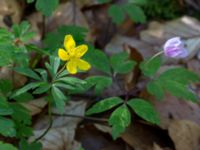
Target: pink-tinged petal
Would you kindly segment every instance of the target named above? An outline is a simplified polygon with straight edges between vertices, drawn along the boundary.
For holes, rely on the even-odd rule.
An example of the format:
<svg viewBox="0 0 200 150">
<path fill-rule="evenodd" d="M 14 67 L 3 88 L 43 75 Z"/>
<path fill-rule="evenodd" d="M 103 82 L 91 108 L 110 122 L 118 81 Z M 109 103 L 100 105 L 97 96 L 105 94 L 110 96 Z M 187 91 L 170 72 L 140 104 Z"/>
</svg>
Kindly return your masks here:
<svg viewBox="0 0 200 150">
<path fill-rule="evenodd" d="M 165 42 L 163 49 L 164 47 L 164 53 L 167 57 L 178 58 L 183 58 L 188 56 L 188 53 L 187 49 L 184 48 L 184 44 L 181 40 L 180 37 L 174 37 L 176 38 L 172 38 L 166 41 L 166 44 Z"/>
</svg>

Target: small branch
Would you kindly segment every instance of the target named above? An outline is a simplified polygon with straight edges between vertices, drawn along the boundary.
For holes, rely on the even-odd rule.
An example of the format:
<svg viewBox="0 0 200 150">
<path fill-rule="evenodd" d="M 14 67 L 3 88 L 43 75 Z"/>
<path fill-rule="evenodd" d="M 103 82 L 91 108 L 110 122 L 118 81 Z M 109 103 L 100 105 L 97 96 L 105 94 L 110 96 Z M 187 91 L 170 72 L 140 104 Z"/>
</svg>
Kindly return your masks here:
<svg viewBox="0 0 200 150">
<path fill-rule="evenodd" d="M 51 111 L 51 105 L 49 102 L 48 109 L 49 121 L 49 125 L 47 129 L 43 132 L 43 134 L 39 136 L 39 137 L 34 140 L 34 142 L 38 142 L 40 140 L 48 133 L 51 128 L 53 124 L 53 121 Z"/>
<path fill-rule="evenodd" d="M 81 118 L 85 120 L 88 120 L 102 122 L 108 122 L 108 119 L 104 118 L 100 118 L 90 117 L 77 115 L 69 114 L 59 114 L 53 113 L 51 114 L 55 116 L 66 117 L 80 118 Z"/>
</svg>

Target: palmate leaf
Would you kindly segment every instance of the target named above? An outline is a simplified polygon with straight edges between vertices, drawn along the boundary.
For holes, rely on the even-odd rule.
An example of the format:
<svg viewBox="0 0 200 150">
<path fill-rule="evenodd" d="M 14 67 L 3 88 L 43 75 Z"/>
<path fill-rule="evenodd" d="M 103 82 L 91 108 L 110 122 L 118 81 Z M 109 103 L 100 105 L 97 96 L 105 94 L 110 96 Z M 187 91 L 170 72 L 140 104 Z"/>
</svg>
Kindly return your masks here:
<svg viewBox="0 0 200 150">
<path fill-rule="evenodd" d="M 2 143 L 4 142 L 0 141 L 0 149 L 3 150 L 19 150 L 17 148 L 12 145 L 7 143 Z"/>
<path fill-rule="evenodd" d="M 119 24 L 123 22 L 125 18 L 125 14 L 121 6 L 119 6 L 114 4 L 112 5 L 111 6 L 108 11 L 109 16 L 111 17 L 113 22 L 117 24 Z"/>
<path fill-rule="evenodd" d="M 89 49 L 87 53 L 86 54 L 85 58 L 91 65 L 92 63 L 92 67 L 94 67 L 94 68 L 103 72 L 109 75 L 111 74 L 111 71 L 109 59 L 108 57 L 104 52 L 97 49 L 92 48 L 94 47 L 89 47 Z"/>
<path fill-rule="evenodd" d="M 124 52 L 120 52 L 122 53 L 118 53 L 111 56 L 110 61 L 112 67 L 115 73 L 119 73 L 124 74 L 128 73 L 133 70 L 133 69 L 136 64 L 136 62 L 132 60 L 128 60 L 128 53 Z"/>
<path fill-rule="evenodd" d="M 28 68 L 22 67 L 16 67 L 14 70 L 19 73 L 34 79 L 37 80 L 41 80 L 40 76 L 37 76 L 39 75 L 35 73 L 35 72 Z"/>
<path fill-rule="evenodd" d="M 59 113 L 64 113 L 65 107 L 65 102 L 67 99 L 61 90 L 55 86 L 52 86 L 51 92 L 53 97 L 53 99 L 57 109 L 61 112 Z"/>
<path fill-rule="evenodd" d="M 7 118 L 0 117 L 0 134 L 5 136 L 8 137 L 12 137 L 16 136 L 15 124 L 14 123 L 11 119 L 7 119 Z"/>
<path fill-rule="evenodd" d="M 89 87 L 93 87 L 94 85 L 95 89 L 95 93 L 98 95 L 105 89 L 109 87 L 110 85 L 111 87 L 112 81 L 113 80 L 109 77 L 103 76 L 90 76 L 92 77 L 88 77 L 86 80 L 88 84 Z"/>
<path fill-rule="evenodd" d="M 46 16 L 50 16 L 54 10 L 55 10 L 59 3 L 59 0 L 37 0 L 36 3 L 36 9 L 40 11 Z"/>
<path fill-rule="evenodd" d="M 198 100 L 198 96 L 196 95 L 191 91 L 189 89 L 187 85 L 184 85 L 178 82 L 172 80 L 168 80 L 164 82 L 163 83 L 162 87 L 163 86 L 165 90 L 169 91 L 171 94 L 179 98 L 182 98 L 187 100 L 191 100 L 193 102 L 197 102 Z"/>
<path fill-rule="evenodd" d="M 168 70 L 164 72 L 159 76 L 159 80 L 163 80 L 163 81 L 167 80 L 171 80 L 175 81 L 179 83 L 182 83 L 184 85 L 194 82 L 200 82 L 200 76 L 199 76 L 193 72 L 190 71 L 184 68 L 180 67 L 175 67 L 177 68 L 173 68 Z"/>
<path fill-rule="evenodd" d="M 150 94 L 155 95 L 158 99 L 162 99 L 164 95 L 164 91 L 166 91 L 175 96 L 179 98 L 196 102 L 198 99 L 197 95 L 189 89 L 189 84 L 197 82 L 198 83 L 200 83 L 200 77 L 196 74 L 184 68 L 177 67 L 179 68 L 173 68 L 166 71 L 162 73 L 161 74 L 158 78 L 152 81 L 149 82 L 147 86 L 147 89 Z"/>
<path fill-rule="evenodd" d="M 25 140 L 21 140 L 20 143 L 20 150 L 42 150 L 42 144 L 37 142 L 33 142 L 31 143 Z"/>
<path fill-rule="evenodd" d="M 94 114 L 97 113 L 103 112 L 107 110 L 111 109 L 116 106 L 124 102 L 123 101 L 121 98 L 117 97 L 109 97 L 111 98 L 107 98 L 100 101 L 95 104 L 89 109 L 88 110 L 86 113 L 88 115 Z"/>
<path fill-rule="evenodd" d="M 6 96 L 10 91 L 11 93 L 11 91 L 13 88 L 12 82 L 9 80 L 4 79 L 0 79 L 0 93 L 4 94 Z"/>
<path fill-rule="evenodd" d="M 0 115 L 3 115 L 1 116 L 6 115 L 11 115 L 13 112 L 12 108 L 10 106 L 5 97 L 0 96 Z"/>
<path fill-rule="evenodd" d="M 31 123 L 31 118 L 30 113 L 25 107 L 18 103 L 14 103 L 16 104 L 11 104 L 11 106 L 13 110 L 13 114 L 11 115 L 13 119 L 19 122 L 22 122 L 23 124 L 30 125 Z"/>
<path fill-rule="evenodd" d="M 146 17 L 143 10 L 142 9 L 142 8 L 134 4 L 129 3 L 125 5 L 124 6 L 123 8 L 124 10 L 134 22 L 139 23 L 145 23 L 146 21 Z"/>
<path fill-rule="evenodd" d="M 131 115 L 126 105 L 121 105 L 123 106 L 118 107 L 111 115 L 109 119 L 109 125 L 113 126 L 112 127 L 112 135 L 113 139 L 116 139 L 120 134 L 124 132 L 127 127 L 128 127 L 131 122 Z"/>
<path fill-rule="evenodd" d="M 161 65 L 161 58 L 159 57 L 155 57 L 155 58 L 143 61 L 140 65 L 140 68 L 145 76 L 151 76 L 155 74 L 157 72 Z"/>
<path fill-rule="evenodd" d="M 150 81 L 147 85 L 147 89 L 150 94 L 155 95 L 158 100 L 161 100 L 164 96 L 164 90 L 161 83 L 157 80 L 152 80 L 154 81 Z"/>
<path fill-rule="evenodd" d="M 148 102 L 142 99 L 138 99 L 139 98 L 135 99 L 132 99 L 128 101 L 128 104 L 136 114 L 145 120 L 155 124 L 159 124 L 160 122 L 159 116 L 154 107 Z"/>
</svg>

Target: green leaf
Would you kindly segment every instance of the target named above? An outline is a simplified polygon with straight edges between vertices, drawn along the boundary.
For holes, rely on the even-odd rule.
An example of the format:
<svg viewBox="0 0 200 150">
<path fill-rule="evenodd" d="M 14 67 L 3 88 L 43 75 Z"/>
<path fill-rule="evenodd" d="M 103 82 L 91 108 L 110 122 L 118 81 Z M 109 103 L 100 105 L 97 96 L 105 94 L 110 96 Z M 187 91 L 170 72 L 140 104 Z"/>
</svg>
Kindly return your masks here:
<svg viewBox="0 0 200 150">
<path fill-rule="evenodd" d="M 26 85 L 20 89 L 18 90 L 14 93 L 13 94 L 12 96 L 11 94 L 11 98 L 13 98 L 22 94 L 26 92 L 31 89 L 34 89 L 42 84 L 44 82 L 33 82 L 31 83 L 30 83 Z"/>
<path fill-rule="evenodd" d="M 111 73 L 110 63 L 108 57 L 104 52 L 97 49 L 93 49 L 92 47 L 89 47 L 89 51 L 86 54 L 85 58 L 94 68 L 110 75 Z"/>
<path fill-rule="evenodd" d="M 78 78 L 72 77 L 62 77 L 64 78 L 60 78 L 55 81 L 58 82 L 63 82 L 67 84 L 74 85 L 86 84 L 86 81 L 82 80 Z"/>
<path fill-rule="evenodd" d="M 44 83 L 40 84 L 41 85 L 37 88 L 35 88 L 37 89 L 33 91 L 33 94 L 41 94 L 46 92 L 51 88 L 51 84 L 47 82 L 42 82 Z"/>
<path fill-rule="evenodd" d="M 10 64 L 14 61 L 13 52 L 14 46 L 10 45 L 0 45 L 0 67 L 5 66 Z"/>
<path fill-rule="evenodd" d="M 115 73 L 120 73 L 124 74 L 128 73 L 133 70 L 133 69 L 136 64 L 136 62 L 131 60 L 128 60 L 128 53 L 124 52 L 120 52 L 122 53 L 118 53 L 111 56 L 110 61 L 112 67 Z"/>
<path fill-rule="evenodd" d="M 119 24 L 123 22 L 125 18 L 125 15 L 123 10 L 122 7 L 114 4 L 112 5 L 110 6 L 112 7 L 109 7 L 108 13 L 110 17 L 111 17 L 113 22 L 117 24 Z"/>
<path fill-rule="evenodd" d="M 57 82 L 52 85 L 54 86 L 66 89 L 71 90 L 77 89 L 76 88 L 76 87 L 65 83 L 61 83 Z"/>
<path fill-rule="evenodd" d="M 139 5 L 144 5 L 148 4 L 147 0 L 130 0 L 127 2 L 132 3 Z"/>
<path fill-rule="evenodd" d="M 45 48 L 49 51 L 50 49 L 53 54 L 54 52 L 57 57 L 57 52 L 58 48 L 60 48 L 63 43 L 65 35 L 70 34 L 71 34 L 76 42 L 77 43 L 81 43 L 81 45 L 84 41 L 86 34 L 88 31 L 87 29 L 82 27 L 72 25 L 68 25 L 66 26 L 62 26 L 57 29 L 57 31 L 48 33 L 46 36 L 44 40 Z"/>
<path fill-rule="evenodd" d="M 19 121 L 16 121 L 15 119 L 16 128 L 17 132 L 17 136 L 16 137 L 20 139 L 22 138 L 26 138 L 32 136 L 33 136 L 33 128 L 28 126 L 28 125 L 25 124 Z"/>
<path fill-rule="evenodd" d="M 62 91 L 58 88 L 54 86 L 52 86 L 52 88 L 51 92 L 55 103 L 56 107 L 60 112 L 60 113 L 64 113 L 65 107 L 65 100 L 67 99 L 64 95 Z"/>
<path fill-rule="evenodd" d="M 13 90 L 12 82 L 9 80 L 4 79 L 0 79 L 0 92 L 4 94 L 6 96 L 10 91 L 11 93 L 12 88 Z"/>
<path fill-rule="evenodd" d="M 142 8 L 134 4 L 125 4 L 123 8 L 132 20 L 137 23 L 145 23 L 146 21 L 146 17 L 143 10 L 142 9 Z"/>
<path fill-rule="evenodd" d="M 187 100 L 191 100 L 193 102 L 197 102 L 199 100 L 197 95 L 195 94 L 191 91 L 189 89 L 187 86 L 172 80 L 168 80 L 168 81 L 163 82 L 163 87 L 173 95 L 179 98 L 182 98 Z"/>
<path fill-rule="evenodd" d="M 164 96 L 164 91 L 162 87 L 162 85 L 159 81 L 155 80 L 154 81 L 150 81 L 147 85 L 147 89 L 149 93 L 156 96 L 158 100 L 162 99 Z"/>
<path fill-rule="evenodd" d="M 16 131 L 14 127 L 15 127 L 15 125 L 13 121 L 9 119 L 1 117 L 0 118 L 0 134 L 1 134 L 7 137 L 14 137 L 16 135 Z"/>
<path fill-rule="evenodd" d="M 50 63 L 53 67 L 53 71 L 55 75 L 56 74 L 60 65 L 60 59 L 57 57 L 50 57 Z"/>
<path fill-rule="evenodd" d="M 0 96 L 0 115 L 11 115 L 13 112 L 12 108 L 10 106 L 5 97 Z"/>
<path fill-rule="evenodd" d="M 184 68 L 178 67 L 174 68 L 173 68 L 166 71 L 162 73 L 159 77 L 159 79 L 164 81 L 167 80 L 171 80 L 181 83 L 185 85 L 193 82 L 198 82 L 199 84 L 200 80 L 200 76 L 196 74 L 195 73 L 188 70 Z"/>
<path fill-rule="evenodd" d="M 92 76 L 90 77 L 89 77 L 85 80 L 89 83 L 88 84 L 89 87 L 93 87 L 94 85 L 95 89 L 95 93 L 98 95 L 101 94 L 102 91 L 106 88 L 107 88 L 112 85 L 112 79 L 110 77 L 102 76 Z"/>
<path fill-rule="evenodd" d="M 59 0 L 37 0 L 36 3 L 36 9 L 40 11 L 46 16 L 50 16 L 54 10 L 55 10 L 59 3 Z"/>
<path fill-rule="evenodd" d="M 26 102 L 34 99 L 33 95 L 30 93 L 27 92 L 23 93 L 15 97 L 12 98 L 18 102 Z"/>
<path fill-rule="evenodd" d="M 86 113 L 88 115 L 89 115 L 102 112 L 106 111 L 124 102 L 123 101 L 121 98 L 117 97 L 110 97 L 112 98 L 107 98 L 102 100 L 98 102 L 89 109 L 88 110 Z"/>
<path fill-rule="evenodd" d="M 161 57 L 156 57 L 152 59 L 151 58 L 148 60 L 143 61 L 140 65 L 140 68 L 145 76 L 151 76 L 155 75 L 156 71 L 157 72 L 161 65 Z"/>
<path fill-rule="evenodd" d="M 131 122 L 131 115 L 127 107 L 125 106 L 127 105 L 123 105 L 119 107 L 111 114 L 111 115 L 109 119 L 109 125 L 113 126 L 112 127 L 112 135 L 114 139 L 115 139 L 120 136 L 120 134 L 124 132 L 126 128 L 127 127 L 128 127 Z"/>
<path fill-rule="evenodd" d="M 29 3 L 32 3 L 36 0 L 25 0 Z"/>
<path fill-rule="evenodd" d="M 30 125 L 31 123 L 31 117 L 29 112 L 25 107 L 18 103 L 14 103 L 16 104 L 11 104 L 11 106 L 13 110 L 12 118 L 17 121 L 20 122 L 21 122 L 25 124 Z"/>
<path fill-rule="evenodd" d="M 10 144 L 4 143 L 1 141 L 0 142 L 0 149 L 3 150 L 19 150 L 17 148 Z"/>
<path fill-rule="evenodd" d="M 36 69 L 34 70 L 40 74 L 43 81 L 47 82 L 48 80 L 48 75 L 46 70 L 42 69 L 38 68 L 40 69 Z"/>
<path fill-rule="evenodd" d="M 35 72 L 28 68 L 23 68 L 25 67 L 21 68 L 23 67 L 16 67 L 14 70 L 19 73 L 34 79 L 37 80 L 41 80 L 41 79 Z"/>
<path fill-rule="evenodd" d="M 160 122 L 159 116 L 154 107 L 148 102 L 142 99 L 136 98 L 137 99 L 132 99 L 128 101 L 128 105 L 133 109 L 133 112 L 134 110 L 136 114 L 145 120 L 158 125 Z"/>
<path fill-rule="evenodd" d="M 110 0 L 98 0 L 99 3 L 102 4 L 107 3 L 112 1 Z"/>
<path fill-rule="evenodd" d="M 19 146 L 20 144 L 20 150 L 42 150 L 42 144 L 37 142 L 29 143 L 29 142 L 25 140 L 21 140 Z"/>
</svg>

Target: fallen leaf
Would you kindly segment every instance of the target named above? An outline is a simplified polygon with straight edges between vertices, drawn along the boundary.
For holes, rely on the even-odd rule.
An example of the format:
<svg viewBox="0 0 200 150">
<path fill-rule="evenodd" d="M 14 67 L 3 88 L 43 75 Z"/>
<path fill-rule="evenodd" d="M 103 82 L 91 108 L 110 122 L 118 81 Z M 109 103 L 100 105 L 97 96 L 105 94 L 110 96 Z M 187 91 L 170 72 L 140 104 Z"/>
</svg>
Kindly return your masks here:
<svg viewBox="0 0 200 150">
<path fill-rule="evenodd" d="M 44 100 L 44 98 L 40 98 L 38 99 L 32 100 L 28 102 L 24 103 L 22 103 L 23 106 L 27 108 L 30 112 L 31 115 L 33 116 L 39 114 L 47 104 L 47 101 Z"/>
<path fill-rule="evenodd" d="M 13 81 L 14 87 L 17 88 L 21 87 L 22 86 L 27 82 L 27 78 L 24 76 L 15 72 L 16 71 L 12 71 L 10 68 L 6 67 L 1 67 L 0 70 L 0 79 L 7 79 Z"/>
<path fill-rule="evenodd" d="M 173 145 L 170 139 L 167 134 L 163 131 L 155 127 L 134 122 L 134 124 L 128 127 L 126 131 L 122 134 L 121 138 L 126 142 L 135 150 L 153 150 L 154 144 L 154 143 L 158 143 L 158 144 L 163 146 L 164 147 L 173 147 Z"/>
<path fill-rule="evenodd" d="M 75 130 L 79 122 L 82 121 L 82 118 L 72 117 L 67 116 L 63 115 L 64 116 L 60 115 L 61 116 L 53 116 L 53 123 L 52 127 L 49 131 L 40 141 L 41 142 L 43 146 L 43 150 L 67 150 L 72 149 L 76 150 L 80 148 L 80 144 L 79 144 L 74 140 L 75 134 Z M 64 114 L 83 116 L 84 116 L 86 105 L 87 103 L 84 101 L 78 101 L 76 102 L 71 100 L 65 108 L 65 110 Z M 37 121 L 34 126 L 34 136 L 30 138 L 30 141 L 40 136 L 47 129 L 49 121 L 47 115 L 39 117 Z M 58 110 L 53 110 L 52 113 L 57 114 L 58 114 Z"/>
<path fill-rule="evenodd" d="M 163 129 L 167 129 L 170 124 L 171 121 L 175 119 L 176 120 L 181 120 L 183 119 L 192 121 L 200 125 L 200 109 L 198 105 L 194 103 L 187 101 L 182 100 L 170 95 L 171 94 L 166 94 L 163 100 L 161 101 L 156 100 L 152 100 L 152 102 L 157 111 L 159 112 L 161 121 L 160 125 Z"/>
<path fill-rule="evenodd" d="M 190 121 L 184 120 L 178 120 L 171 122 L 171 123 L 169 127 L 169 134 L 173 141 L 175 145 L 176 149 L 177 150 L 199 150 L 200 148 L 200 126 L 197 124 Z"/>
<path fill-rule="evenodd" d="M 49 18 L 48 19 L 46 25 L 47 23 L 47 28 L 46 30 L 47 32 L 52 31 L 58 27 L 62 25 L 72 25 L 74 24 L 82 27 L 89 28 L 88 25 L 87 21 L 86 21 L 85 17 L 80 10 L 80 8 L 76 3 L 76 6 L 73 6 L 73 3 L 69 2 L 67 2 L 58 6 L 58 8 L 54 11 L 53 15 Z"/>
<path fill-rule="evenodd" d="M 19 1 L 15 0 L 1 0 L 0 3 L 0 27 L 9 27 L 14 23 L 19 23 L 21 20 L 23 9 L 22 5 L 21 7 Z"/>
</svg>

